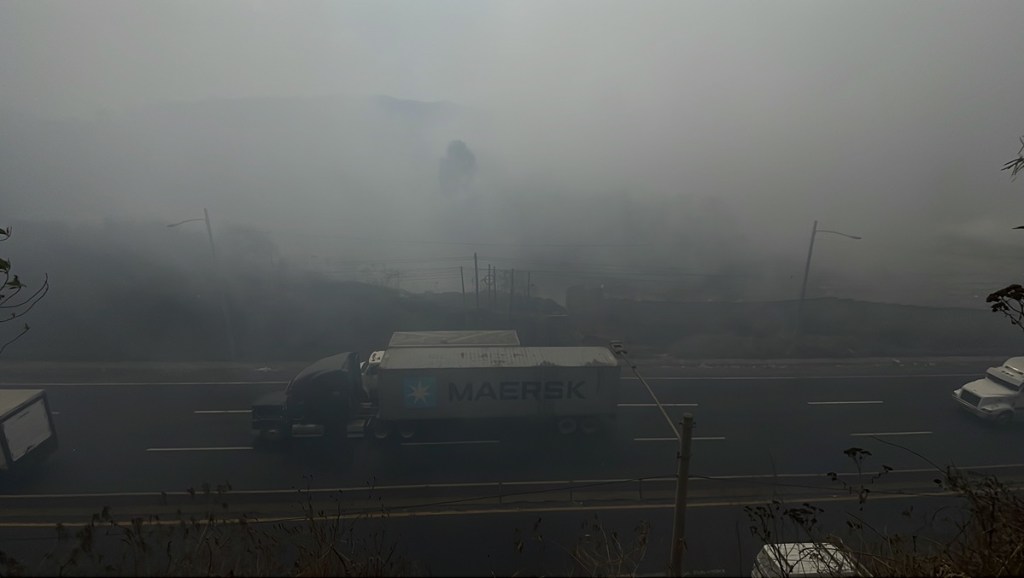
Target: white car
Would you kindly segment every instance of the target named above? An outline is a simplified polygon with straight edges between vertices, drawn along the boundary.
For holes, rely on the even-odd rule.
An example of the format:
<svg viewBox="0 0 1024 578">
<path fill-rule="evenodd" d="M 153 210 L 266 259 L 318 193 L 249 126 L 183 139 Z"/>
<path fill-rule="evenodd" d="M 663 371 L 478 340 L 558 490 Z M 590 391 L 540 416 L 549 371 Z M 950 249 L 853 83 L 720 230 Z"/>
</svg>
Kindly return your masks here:
<svg viewBox="0 0 1024 578">
<path fill-rule="evenodd" d="M 1017 412 L 1024 410 L 1024 396 L 1020 395 L 1024 379 L 1024 357 L 1014 357 L 1007 360 L 1002 366 L 989 368 L 983 378 L 972 381 L 953 391 L 953 397 L 964 409 L 981 418 L 1002 424 L 1008 423 L 1013 420 Z"/>
<path fill-rule="evenodd" d="M 871 576 L 866 570 L 834 545 L 826 543 L 808 542 L 804 543 L 765 544 L 755 558 L 751 574 L 752 578 L 815 577 L 848 577 Z"/>
</svg>

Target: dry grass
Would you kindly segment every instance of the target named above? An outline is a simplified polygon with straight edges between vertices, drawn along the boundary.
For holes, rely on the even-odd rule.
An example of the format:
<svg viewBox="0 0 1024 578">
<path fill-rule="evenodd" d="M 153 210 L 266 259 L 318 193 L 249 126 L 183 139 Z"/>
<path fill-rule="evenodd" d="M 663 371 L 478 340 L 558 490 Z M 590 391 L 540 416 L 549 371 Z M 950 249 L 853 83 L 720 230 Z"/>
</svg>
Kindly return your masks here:
<svg viewBox="0 0 1024 578">
<path fill-rule="evenodd" d="M 855 483 L 846 483 L 831 475 L 848 492 L 858 497 L 858 513 L 847 513 L 847 536 L 825 531 L 819 523 L 819 516 L 824 510 L 810 504 L 791 506 L 778 499 L 764 505 L 747 508 L 751 532 L 766 544 L 785 542 L 828 542 L 836 545 L 856 560 L 873 576 L 1024 576 L 1024 501 L 1018 491 L 994 477 L 967 473 L 954 468 L 936 469 L 938 489 L 950 492 L 957 498 L 955 506 L 930 514 L 924 521 L 923 531 L 910 535 L 888 532 L 870 525 L 861 514 L 870 506 L 871 486 L 892 470 L 885 465 L 876 473 L 861 475 Z M 865 460 L 872 454 L 859 448 L 851 448 L 845 451 L 862 473 Z M 902 515 L 911 517 L 913 508 L 908 508 Z"/>
<path fill-rule="evenodd" d="M 0 552 L 0 576 L 40 575 L 50 576 L 403 576 L 418 573 L 416 566 L 400 555 L 397 543 L 389 537 L 386 511 L 376 516 L 344 518 L 340 506 L 333 513 L 316 509 L 308 493 L 303 494 L 302 515 L 292 521 L 268 525 L 256 524 L 244 515 L 219 517 L 213 514 L 198 518 L 180 514 L 170 521 L 156 516 L 118 521 L 106 507 L 87 524 L 72 532 L 58 525 L 55 547 L 38 562 L 28 565 Z"/>
</svg>

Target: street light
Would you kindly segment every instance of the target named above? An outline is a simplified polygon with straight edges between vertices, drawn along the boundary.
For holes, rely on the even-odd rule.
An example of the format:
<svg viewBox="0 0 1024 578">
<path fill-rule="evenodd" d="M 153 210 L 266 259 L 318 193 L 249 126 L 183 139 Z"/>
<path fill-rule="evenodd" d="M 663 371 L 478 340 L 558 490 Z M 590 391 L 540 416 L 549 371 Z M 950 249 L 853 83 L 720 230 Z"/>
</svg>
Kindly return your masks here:
<svg viewBox="0 0 1024 578">
<path fill-rule="evenodd" d="M 220 269 L 212 233 L 212 229 L 207 209 L 204 207 L 204 217 L 188 219 L 182 221 L 167 225 L 170 229 L 186 223 L 193 222 L 204 221 L 208 235 L 208 239 L 221 294 L 221 309 L 228 345 L 229 360 L 234 362 L 235 356 L 235 351 L 234 336 L 227 303 L 227 294 L 223 277 Z"/>
<path fill-rule="evenodd" d="M 798 309 L 798 324 L 802 324 L 802 312 L 806 294 L 807 283 L 812 259 L 815 238 L 818 233 L 829 233 L 855 240 L 861 240 L 861 236 L 852 235 L 832 230 L 818 229 L 818 221 L 814 220 L 805 267 Z"/>
</svg>

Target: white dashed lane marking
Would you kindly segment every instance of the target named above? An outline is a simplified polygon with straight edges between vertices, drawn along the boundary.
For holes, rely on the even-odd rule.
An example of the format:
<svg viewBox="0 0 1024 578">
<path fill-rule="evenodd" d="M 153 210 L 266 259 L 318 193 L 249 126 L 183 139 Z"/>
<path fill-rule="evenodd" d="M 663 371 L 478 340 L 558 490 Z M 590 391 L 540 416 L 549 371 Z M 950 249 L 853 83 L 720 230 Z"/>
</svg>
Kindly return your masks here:
<svg viewBox="0 0 1024 578">
<path fill-rule="evenodd" d="M 807 405 L 858 405 L 879 404 L 883 404 L 885 401 L 877 400 L 873 400 L 869 401 L 865 400 L 866 401 L 808 401 Z"/>
<path fill-rule="evenodd" d="M 236 410 L 195 410 L 194 413 L 197 414 L 246 414 L 251 413 L 251 410 L 243 410 L 240 409 Z"/>
<path fill-rule="evenodd" d="M 650 442 L 667 441 L 678 442 L 678 438 L 668 437 L 660 437 L 656 438 L 650 437 L 642 437 L 640 438 L 634 438 L 634 442 Z M 693 437 L 691 441 L 718 441 L 727 439 L 723 436 L 708 436 L 704 437 Z"/>
<path fill-rule="evenodd" d="M 904 432 L 878 432 L 856 433 L 851 433 L 850 436 L 861 437 L 869 437 L 892 436 L 915 435 L 929 435 L 934 432 L 929 431 L 908 431 Z"/>
<path fill-rule="evenodd" d="M 173 448 L 147 448 L 146 452 L 177 452 L 200 451 L 248 451 L 254 449 L 249 446 L 228 446 L 226 447 L 207 447 Z"/>
</svg>

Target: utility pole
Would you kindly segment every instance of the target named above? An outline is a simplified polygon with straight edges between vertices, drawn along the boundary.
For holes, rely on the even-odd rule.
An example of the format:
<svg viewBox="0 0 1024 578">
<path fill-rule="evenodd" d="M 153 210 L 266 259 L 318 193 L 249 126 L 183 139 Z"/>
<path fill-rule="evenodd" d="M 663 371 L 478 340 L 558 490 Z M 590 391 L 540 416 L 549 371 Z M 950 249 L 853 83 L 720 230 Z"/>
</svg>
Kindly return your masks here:
<svg viewBox="0 0 1024 578">
<path fill-rule="evenodd" d="M 815 238 L 817 233 L 817 227 L 818 221 L 814 220 L 805 266 L 801 289 L 800 298 L 798 305 L 797 323 L 798 333 L 802 330 L 802 317 L 810 266 L 811 264 Z"/>
<path fill-rule="evenodd" d="M 229 360 L 234 362 L 235 358 L 235 350 L 234 335 L 228 308 L 227 297 L 227 293 L 223 274 L 217 257 L 208 210 L 204 207 L 204 219 L 207 231 L 212 254 L 217 271 L 221 291 L 221 309 L 227 335 Z"/>
<path fill-rule="evenodd" d="M 816 235 L 819 233 L 825 233 L 832 234 L 848 238 L 854 240 L 861 240 L 862 237 L 833 230 L 821 229 L 817 229 L 818 221 L 815 219 L 812 229 L 812 234 L 810 240 L 802 283 L 799 304 L 798 302 L 797 331 L 799 334 L 802 330 L 803 311 L 806 294 L 806 291 Z"/>
<path fill-rule="evenodd" d="M 493 280 L 492 287 L 492 306 L 496 311 L 499 305 L 498 286 L 497 268 L 496 265 L 492 265 L 492 276 Z"/>
<path fill-rule="evenodd" d="M 685 511 L 687 500 L 687 488 L 693 424 L 693 416 L 689 413 L 685 413 L 681 425 L 681 429 L 679 453 L 677 458 L 678 464 L 676 497 L 674 515 L 670 572 L 671 576 L 682 577 L 682 559 L 685 549 Z"/>
<path fill-rule="evenodd" d="M 478 264 L 478 259 L 477 254 L 478 253 L 474 252 L 474 271 L 475 287 L 476 305 L 476 309 L 479 310 L 480 306 L 479 279 Z"/>
<path fill-rule="evenodd" d="M 511 322 L 512 317 L 512 313 L 514 294 L 514 269 L 509 269 L 509 295 L 508 312 L 509 322 Z"/>
<path fill-rule="evenodd" d="M 230 361 L 235 361 L 235 350 L 234 335 L 228 308 L 227 297 L 227 290 L 223 274 L 217 256 L 208 210 L 204 207 L 204 219 L 194 218 L 167 225 L 167 227 L 172 228 L 189 222 L 204 221 L 208 235 L 208 239 L 214 266 L 214 274 L 217 278 L 221 296 L 221 309 L 226 336 L 228 349 L 228 356 Z"/>
<path fill-rule="evenodd" d="M 462 292 L 462 299 L 463 321 L 463 329 L 468 329 L 469 325 L 468 319 L 469 315 L 467 306 L 466 301 L 466 294 L 464 272 L 464 267 L 460 264 L 460 277 Z"/>
</svg>

